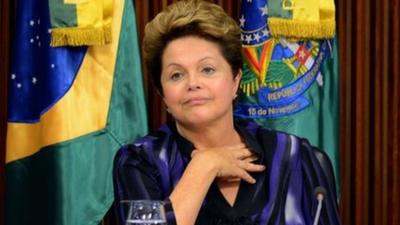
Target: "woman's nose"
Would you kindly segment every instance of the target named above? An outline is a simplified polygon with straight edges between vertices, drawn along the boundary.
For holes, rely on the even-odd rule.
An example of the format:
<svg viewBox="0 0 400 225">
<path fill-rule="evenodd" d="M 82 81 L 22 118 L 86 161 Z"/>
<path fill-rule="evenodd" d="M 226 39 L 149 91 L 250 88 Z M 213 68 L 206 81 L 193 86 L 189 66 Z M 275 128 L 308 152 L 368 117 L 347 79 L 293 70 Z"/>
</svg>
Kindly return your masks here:
<svg viewBox="0 0 400 225">
<path fill-rule="evenodd" d="M 201 89 L 201 83 L 198 77 L 194 74 L 193 75 L 189 75 L 188 84 L 188 89 L 189 91 L 193 91 L 196 90 Z"/>
</svg>

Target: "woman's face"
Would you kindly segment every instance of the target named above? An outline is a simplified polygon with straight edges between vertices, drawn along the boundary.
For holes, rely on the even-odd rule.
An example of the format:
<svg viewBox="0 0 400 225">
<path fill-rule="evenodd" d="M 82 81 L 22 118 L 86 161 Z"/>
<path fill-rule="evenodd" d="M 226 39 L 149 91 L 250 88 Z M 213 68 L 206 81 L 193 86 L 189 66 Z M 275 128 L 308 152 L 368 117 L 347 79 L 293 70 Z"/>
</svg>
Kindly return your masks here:
<svg viewBox="0 0 400 225">
<path fill-rule="evenodd" d="M 164 97 L 164 101 L 167 106 L 169 111 L 178 123 L 189 125 L 205 125 L 232 117 L 232 102 L 235 96 L 241 77 L 240 73 L 234 78 L 231 68 L 227 61 L 223 57 L 217 44 L 194 36 L 186 36 L 172 41 L 167 45 L 162 56 L 162 64 L 161 81 Z"/>
</svg>

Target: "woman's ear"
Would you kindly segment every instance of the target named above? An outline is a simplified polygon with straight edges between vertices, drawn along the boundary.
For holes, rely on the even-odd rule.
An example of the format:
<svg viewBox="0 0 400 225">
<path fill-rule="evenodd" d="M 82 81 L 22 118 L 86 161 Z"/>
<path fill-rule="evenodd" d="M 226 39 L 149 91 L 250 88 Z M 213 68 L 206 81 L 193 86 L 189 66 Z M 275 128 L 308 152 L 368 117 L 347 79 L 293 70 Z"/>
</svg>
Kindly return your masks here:
<svg viewBox="0 0 400 225">
<path fill-rule="evenodd" d="M 239 86 L 241 81 L 242 75 L 242 71 L 240 68 L 237 74 L 234 78 L 234 93 L 236 94 L 238 91 Z"/>
</svg>

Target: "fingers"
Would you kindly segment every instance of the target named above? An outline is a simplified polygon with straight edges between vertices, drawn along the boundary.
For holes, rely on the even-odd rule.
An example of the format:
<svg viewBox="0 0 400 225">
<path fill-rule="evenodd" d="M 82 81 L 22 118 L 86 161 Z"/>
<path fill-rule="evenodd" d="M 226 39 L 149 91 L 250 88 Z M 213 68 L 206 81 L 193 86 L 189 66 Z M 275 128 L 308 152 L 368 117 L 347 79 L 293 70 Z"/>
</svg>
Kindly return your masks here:
<svg viewBox="0 0 400 225">
<path fill-rule="evenodd" d="M 265 166 L 264 165 L 256 164 L 249 162 L 243 161 L 239 161 L 238 164 L 238 166 L 246 171 L 251 172 L 260 172 L 264 170 L 265 170 Z"/>
<path fill-rule="evenodd" d="M 228 182 L 237 182 L 241 180 L 241 178 L 237 177 L 221 177 L 223 178 L 218 178 L 218 179 Z"/>
<path fill-rule="evenodd" d="M 251 184 L 257 183 L 256 182 L 256 181 L 249 173 L 242 169 L 239 169 L 239 171 L 237 171 L 238 175 L 239 178 Z"/>
<path fill-rule="evenodd" d="M 247 171 L 252 172 L 260 172 L 265 170 L 265 166 L 263 165 L 256 164 L 243 162 L 241 163 L 245 164 L 241 167 Z"/>
<path fill-rule="evenodd" d="M 257 183 L 256 182 L 256 180 L 248 173 L 251 172 L 260 172 L 265 170 L 265 166 L 263 165 L 255 164 L 250 162 L 240 161 L 237 164 L 237 168 L 236 166 L 234 170 L 234 174 L 235 174 L 233 178 L 231 177 L 227 179 L 233 179 L 236 177 L 241 179 L 251 184 Z"/>
<path fill-rule="evenodd" d="M 244 181 L 249 183 L 252 184 L 256 183 L 256 181 L 249 173 L 249 172 L 241 168 L 237 167 L 234 171 L 233 174 L 236 174 L 231 177 L 223 177 L 219 178 L 230 182 L 235 182 L 239 180 L 244 180 Z"/>
<path fill-rule="evenodd" d="M 235 158 L 240 159 L 244 159 L 252 156 L 254 154 L 251 151 L 246 148 L 247 149 L 241 149 L 237 150 L 232 153 Z"/>
<path fill-rule="evenodd" d="M 254 154 L 248 157 L 243 159 L 243 161 L 248 162 L 249 163 L 254 162 L 259 158 Z"/>
<path fill-rule="evenodd" d="M 238 144 L 238 145 L 207 149 L 206 148 L 198 149 L 193 150 L 191 154 L 191 158 L 195 158 L 199 155 L 206 155 L 209 160 L 208 163 L 214 164 L 217 171 L 216 177 L 224 179 L 241 179 L 249 183 L 253 184 L 257 181 L 248 173 L 253 172 L 260 172 L 265 170 L 265 166 L 253 163 L 259 158 L 253 153 L 243 144 Z"/>
</svg>

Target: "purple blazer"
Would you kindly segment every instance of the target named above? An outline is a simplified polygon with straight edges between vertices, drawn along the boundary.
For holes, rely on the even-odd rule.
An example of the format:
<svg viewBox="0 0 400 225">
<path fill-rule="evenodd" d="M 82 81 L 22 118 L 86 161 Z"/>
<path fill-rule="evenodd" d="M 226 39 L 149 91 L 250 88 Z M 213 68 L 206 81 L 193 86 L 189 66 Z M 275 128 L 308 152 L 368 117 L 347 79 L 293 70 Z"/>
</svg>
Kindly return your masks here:
<svg viewBox="0 0 400 225">
<path fill-rule="evenodd" d="M 251 174 L 257 180 L 256 184 L 241 182 L 236 200 L 232 208 L 227 202 L 218 188 L 215 182 L 211 185 L 201 208 L 195 224 L 213 224 L 274 225 L 289 225 L 312 224 L 317 206 L 317 202 L 314 191 L 319 186 L 327 190 L 321 213 L 319 224 L 324 225 L 333 225 L 340 224 L 334 180 L 331 163 L 325 154 L 309 144 L 307 140 L 292 135 L 263 128 L 253 123 L 241 124 L 235 121 L 235 129 L 239 132 L 249 149 L 259 156 L 257 162 L 266 166 L 266 171 Z M 118 152 L 115 158 L 113 171 L 116 213 L 120 224 L 123 224 L 124 213 L 120 201 L 124 200 L 145 199 L 162 200 L 166 201 L 166 211 L 168 224 L 176 224 L 173 209 L 168 199 L 175 186 L 178 182 L 191 158 L 190 155 L 195 146 L 177 132 L 175 124 L 165 124 L 157 130 L 131 144 L 122 147 Z"/>
</svg>

